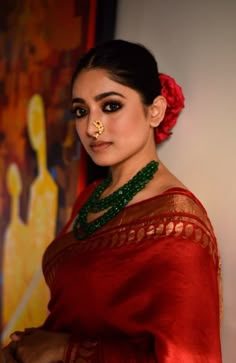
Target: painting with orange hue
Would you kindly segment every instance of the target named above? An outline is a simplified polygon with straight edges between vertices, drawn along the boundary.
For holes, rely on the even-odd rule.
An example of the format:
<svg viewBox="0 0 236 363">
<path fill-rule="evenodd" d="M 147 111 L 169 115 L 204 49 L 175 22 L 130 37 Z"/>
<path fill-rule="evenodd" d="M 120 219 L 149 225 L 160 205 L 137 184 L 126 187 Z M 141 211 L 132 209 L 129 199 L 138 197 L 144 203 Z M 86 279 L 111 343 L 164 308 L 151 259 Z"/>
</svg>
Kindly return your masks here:
<svg viewBox="0 0 236 363">
<path fill-rule="evenodd" d="M 72 71 L 81 55 L 95 43 L 96 0 L 13 0 L 1 3 L 0 24 L 0 222 L 1 312 L 2 342 L 6 342 L 10 332 L 41 324 L 47 315 L 48 292 L 42 276 L 41 267 L 41 260 L 44 249 L 66 222 L 77 194 L 84 188 L 86 180 L 86 166 L 81 156 L 81 147 L 76 135 L 70 112 L 70 80 Z"/>
</svg>

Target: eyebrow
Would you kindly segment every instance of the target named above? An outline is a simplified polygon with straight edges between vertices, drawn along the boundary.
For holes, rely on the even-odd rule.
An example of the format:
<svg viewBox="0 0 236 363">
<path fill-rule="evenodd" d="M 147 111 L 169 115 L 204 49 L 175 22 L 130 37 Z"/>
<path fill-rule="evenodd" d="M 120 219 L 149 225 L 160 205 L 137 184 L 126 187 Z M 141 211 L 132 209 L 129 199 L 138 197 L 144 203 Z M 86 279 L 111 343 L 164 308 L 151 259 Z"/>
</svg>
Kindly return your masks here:
<svg viewBox="0 0 236 363">
<path fill-rule="evenodd" d="M 110 92 L 106 92 L 99 94 L 94 97 L 95 101 L 99 101 L 109 96 L 114 96 L 112 95 L 123 97 L 121 98 L 125 98 L 125 96 L 117 92 L 111 91 Z M 72 104 L 75 103 L 80 103 L 84 104 L 86 103 L 84 99 L 82 98 L 76 97 L 72 99 Z"/>
</svg>

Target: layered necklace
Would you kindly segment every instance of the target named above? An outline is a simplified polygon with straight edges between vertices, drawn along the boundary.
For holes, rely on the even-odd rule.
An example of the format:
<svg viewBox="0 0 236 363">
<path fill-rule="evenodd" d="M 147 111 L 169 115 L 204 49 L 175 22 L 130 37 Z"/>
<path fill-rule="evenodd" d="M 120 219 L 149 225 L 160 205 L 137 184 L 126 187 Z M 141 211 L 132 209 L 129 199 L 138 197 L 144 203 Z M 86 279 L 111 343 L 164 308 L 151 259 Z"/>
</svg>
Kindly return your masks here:
<svg viewBox="0 0 236 363">
<path fill-rule="evenodd" d="M 105 198 L 101 198 L 101 195 L 112 182 L 112 177 L 110 176 L 107 178 L 96 187 L 80 210 L 74 222 L 73 229 L 74 236 L 79 240 L 85 239 L 94 232 L 105 224 L 119 213 L 133 198 L 139 191 L 143 189 L 146 185 L 153 177 L 156 172 L 157 172 L 159 163 L 153 160 L 138 172 L 134 177 L 121 187 Z M 88 222 L 88 214 L 100 212 L 105 210 L 104 214 L 91 222 Z"/>
</svg>

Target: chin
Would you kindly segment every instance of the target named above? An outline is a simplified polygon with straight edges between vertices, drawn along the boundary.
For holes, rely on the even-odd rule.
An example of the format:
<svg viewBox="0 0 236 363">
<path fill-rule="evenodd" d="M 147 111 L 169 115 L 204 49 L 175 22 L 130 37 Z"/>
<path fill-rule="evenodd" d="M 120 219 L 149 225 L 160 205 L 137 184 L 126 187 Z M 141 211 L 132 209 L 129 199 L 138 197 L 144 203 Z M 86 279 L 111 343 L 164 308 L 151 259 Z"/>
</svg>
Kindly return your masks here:
<svg viewBox="0 0 236 363">
<path fill-rule="evenodd" d="M 104 158 L 92 157 L 90 154 L 90 157 L 94 163 L 98 166 L 105 167 L 109 167 L 114 163 L 109 162 L 106 158 L 106 161 Z"/>
</svg>

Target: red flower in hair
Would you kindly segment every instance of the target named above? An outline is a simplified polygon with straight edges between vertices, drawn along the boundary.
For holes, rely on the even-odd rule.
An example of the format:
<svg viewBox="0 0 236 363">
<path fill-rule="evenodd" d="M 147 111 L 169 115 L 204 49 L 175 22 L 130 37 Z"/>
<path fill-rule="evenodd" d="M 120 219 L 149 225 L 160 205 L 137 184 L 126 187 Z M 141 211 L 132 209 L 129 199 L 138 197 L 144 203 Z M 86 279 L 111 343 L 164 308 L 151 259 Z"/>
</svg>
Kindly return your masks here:
<svg viewBox="0 0 236 363">
<path fill-rule="evenodd" d="M 177 121 L 177 119 L 181 111 L 184 107 L 184 96 L 181 87 L 177 84 L 173 78 L 167 75 L 163 74 L 159 74 L 160 79 L 162 87 L 161 95 L 165 97 L 167 102 L 167 107 L 166 112 L 164 118 L 159 126 L 155 130 L 155 140 L 158 145 L 160 143 L 166 139 L 172 134 L 170 130 L 173 128 Z"/>
</svg>

